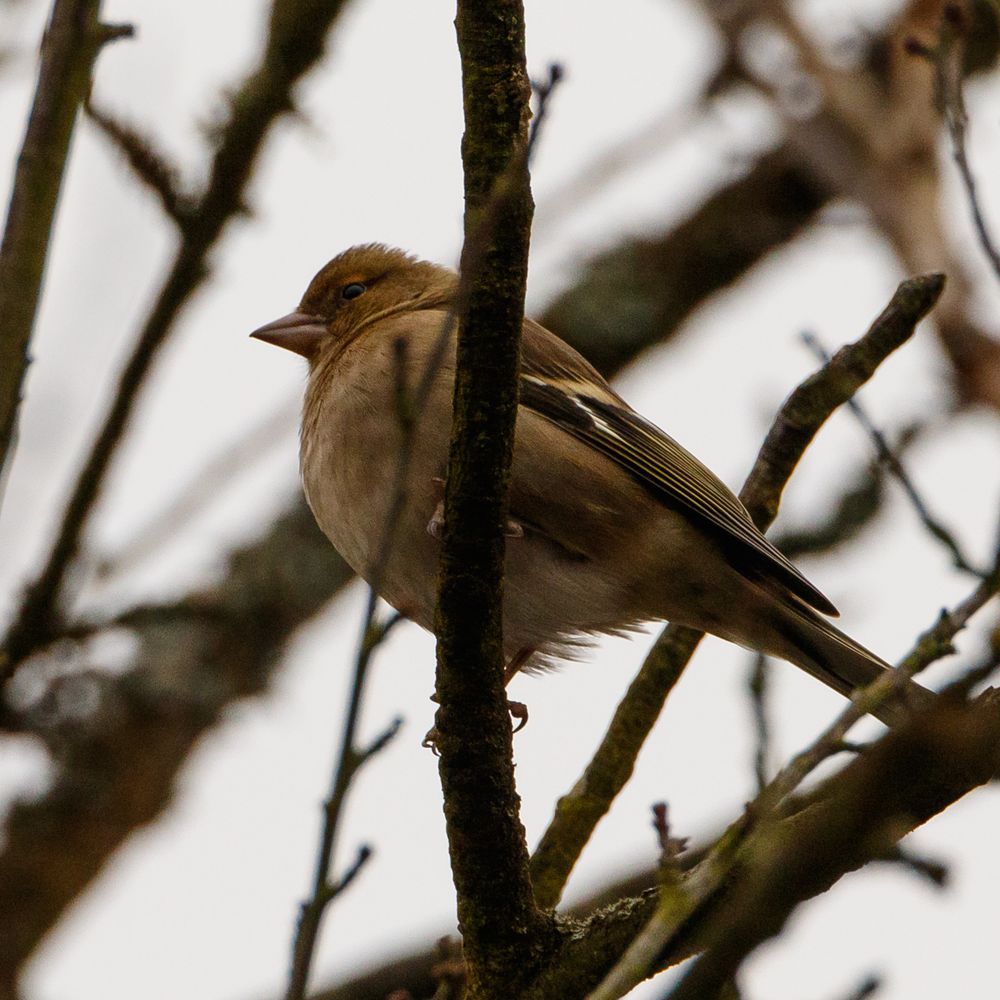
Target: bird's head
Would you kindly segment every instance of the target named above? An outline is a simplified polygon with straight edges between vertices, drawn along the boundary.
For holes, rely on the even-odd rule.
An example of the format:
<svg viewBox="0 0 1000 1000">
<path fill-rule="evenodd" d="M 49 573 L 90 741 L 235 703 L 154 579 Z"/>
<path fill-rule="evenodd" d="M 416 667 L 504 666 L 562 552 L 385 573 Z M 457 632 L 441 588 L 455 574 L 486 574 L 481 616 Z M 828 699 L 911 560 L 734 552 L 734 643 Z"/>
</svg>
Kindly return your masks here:
<svg viewBox="0 0 1000 1000">
<path fill-rule="evenodd" d="M 251 336 L 302 355 L 313 365 L 331 350 L 345 345 L 378 320 L 401 312 L 446 308 L 454 295 L 458 277 L 452 271 L 435 264 L 419 260 L 402 251 L 379 244 L 369 244 L 350 248 L 331 260 L 313 277 L 296 311 L 254 330 Z"/>
</svg>

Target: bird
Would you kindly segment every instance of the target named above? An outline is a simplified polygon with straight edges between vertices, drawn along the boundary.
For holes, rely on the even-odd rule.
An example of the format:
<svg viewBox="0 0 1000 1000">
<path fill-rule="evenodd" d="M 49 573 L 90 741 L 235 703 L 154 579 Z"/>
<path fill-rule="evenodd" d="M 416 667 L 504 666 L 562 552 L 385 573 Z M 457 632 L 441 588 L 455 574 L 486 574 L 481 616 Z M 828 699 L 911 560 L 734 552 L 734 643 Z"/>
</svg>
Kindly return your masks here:
<svg viewBox="0 0 1000 1000">
<path fill-rule="evenodd" d="M 838 609 L 760 532 L 736 495 L 690 452 L 631 407 L 580 353 L 534 320 L 523 319 L 519 395 L 509 493 L 502 629 L 508 679 L 519 672 L 537 673 L 579 656 L 598 636 L 626 634 L 649 622 L 669 620 L 793 663 L 847 698 L 893 668 L 829 622 Z M 300 433 L 300 468 L 305 497 L 322 532 L 356 573 L 377 585 L 379 596 L 412 621 L 433 632 L 444 487 L 448 461 L 457 333 L 453 307 L 460 281 L 455 271 L 377 242 L 351 247 L 333 258 L 314 276 L 295 311 L 255 330 L 250 336 L 305 357 L 309 366 Z M 872 712 L 889 726 L 897 724 L 934 696 L 909 680 Z M 383 554 L 381 543 L 391 517 L 393 542 Z M 409 418 L 404 418 L 401 398 L 416 400 Z"/>
</svg>

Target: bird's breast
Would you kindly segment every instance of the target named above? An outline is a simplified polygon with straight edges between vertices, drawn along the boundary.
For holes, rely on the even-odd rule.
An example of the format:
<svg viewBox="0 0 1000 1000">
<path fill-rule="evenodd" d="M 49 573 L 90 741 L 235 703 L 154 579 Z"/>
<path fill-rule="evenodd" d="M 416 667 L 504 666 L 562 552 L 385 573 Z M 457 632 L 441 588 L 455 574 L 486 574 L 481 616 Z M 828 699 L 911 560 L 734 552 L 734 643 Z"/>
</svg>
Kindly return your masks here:
<svg viewBox="0 0 1000 1000">
<path fill-rule="evenodd" d="M 447 438 L 418 425 L 404 450 L 406 436 L 401 421 L 393 418 L 397 408 L 391 379 L 373 379 L 348 368 L 326 387 L 313 418 L 304 425 L 299 455 L 305 496 L 321 529 L 352 568 L 370 583 L 378 571 L 380 593 L 394 606 L 427 628 L 432 621 L 437 559 L 436 542 L 426 530 L 441 496 L 446 459 Z"/>
</svg>

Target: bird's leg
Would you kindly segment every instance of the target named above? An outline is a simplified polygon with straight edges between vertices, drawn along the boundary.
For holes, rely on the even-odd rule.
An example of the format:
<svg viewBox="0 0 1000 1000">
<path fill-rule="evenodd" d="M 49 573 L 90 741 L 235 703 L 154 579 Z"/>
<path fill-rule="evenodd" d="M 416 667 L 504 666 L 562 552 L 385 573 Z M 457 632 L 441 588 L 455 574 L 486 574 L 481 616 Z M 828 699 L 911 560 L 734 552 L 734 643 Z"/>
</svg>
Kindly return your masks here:
<svg viewBox="0 0 1000 1000">
<path fill-rule="evenodd" d="M 521 670 L 535 651 L 531 647 L 519 650 L 508 662 L 505 668 L 503 681 L 505 689 L 513 679 Z M 517 724 L 513 730 L 514 734 L 518 732 L 528 723 L 528 709 L 525 703 L 507 699 L 507 708 L 513 720 L 517 720 Z"/>
<path fill-rule="evenodd" d="M 524 666 L 534 652 L 534 648 L 526 648 L 519 651 L 509 660 L 504 669 L 503 682 L 505 688 Z M 512 731 L 517 734 L 528 722 L 528 707 L 523 703 L 507 699 L 507 708 L 511 718 L 517 722 Z M 437 747 L 438 731 L 434 725 L 426 734 L 422 742 L 422 747 L 431 749 L 434 754 L 438 755 Z M 436 692 L 429 697 L 432 702 L 439 705 L 439 699 Z"/>
</svg>

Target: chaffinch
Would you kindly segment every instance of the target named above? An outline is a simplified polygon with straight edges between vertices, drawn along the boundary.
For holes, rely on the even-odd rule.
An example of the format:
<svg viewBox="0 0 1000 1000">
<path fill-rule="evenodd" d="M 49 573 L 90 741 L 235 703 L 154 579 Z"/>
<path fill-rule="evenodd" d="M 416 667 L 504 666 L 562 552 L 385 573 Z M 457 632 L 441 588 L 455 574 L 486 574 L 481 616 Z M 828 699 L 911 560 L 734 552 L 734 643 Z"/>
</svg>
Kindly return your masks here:
<svg viewBox="0 0 1000 1000">
<path fill-rule="evenodd" d="M 633 410 L 579 353 L 536 322 L 524 319 L 520 392 L 509 500 L 503 629 L 510 672 L 543 668 L 562 658 L 573 657 L 597 634 L 620 634 L 650 620 L 671 620 L 792 662 L 845 696 L 881 675 L 887 664 L 825 620 L 837 610 L 758 530 L 738 498 L 692 454 Z M 255 331 L 251 336 L 302 355 L 310 363 L 301 430 L 301 468 L 305 495 L 321 529 L 359 576 L 371 580 L 393 495 L 404 431 L 399 409 L 400 379 L 413 392 L 443 336 L 450 338 L 412 427 L 412 451 L 395 538 L 381 577 L 380 596 L 429 631 L 434 621 L 439 528 L 449 447 L 454 369 L 454 325 L 448 313 L 459 280 L 453 271 L 379 244 L 353 247 L 333 259 L 313 278 L 296 311 Z M 899 700 L 885 703 L 875 714 L 891 725 L 902 716 Z M 929 693 L 911 682 L 906 693 L 909 701 L 928 699 Z"/>
</svg>

